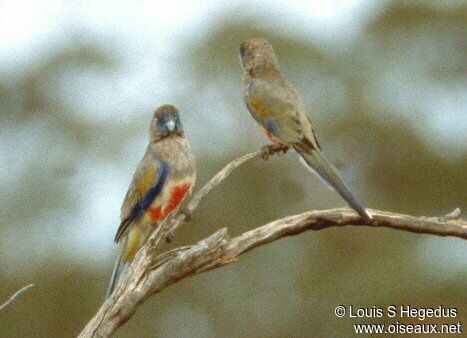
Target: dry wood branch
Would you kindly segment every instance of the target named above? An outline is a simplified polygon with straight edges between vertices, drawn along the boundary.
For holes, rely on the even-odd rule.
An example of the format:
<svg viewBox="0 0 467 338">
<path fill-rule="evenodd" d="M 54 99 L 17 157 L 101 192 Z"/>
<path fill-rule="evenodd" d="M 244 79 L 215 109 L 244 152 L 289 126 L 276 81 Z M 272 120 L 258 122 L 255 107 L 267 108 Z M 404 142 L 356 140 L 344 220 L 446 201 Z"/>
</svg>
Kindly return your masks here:
<svg viewBox="0 0 467 338">
<path fill-rule="evenodd" d="M 33 284 L 29 284 L 31 285 L 27 285 L 17 291 L 4 303 L 0 305 L 0 311 L 10 305 L 14 300 L 16 298 L 21 294 L 29 289 L 35 285 Z"/>
<path fill-rule="evenodd" d="M 163 226 L 151 235 L 148 241 L 151 245 L 151 250 L 155 251 L 163 244 L 163 240 L 171 241 L 177 228 L 190 219 L 192 214 L 203 198 L 207 196 L 211 190 L 221 183 L 225 179 L 229 176 L 232 171 L 246 163 L 262 159 L 266 160 L 271 156 L 282 151 L 284 153 L 288 150 L 283 147 L 274 144 L 270 144 L 265 146 L 260 150 L 246 154 L 230 162 L 220 171 L 215 175 L 200 189 L 197 192 L 180 212 L 175 213 Z"/>
<path fill-rule="evenodd" d="M 459 219 L 459 212 L 439 218 L 431 217 L 418 217 L 376 210 L 369 210 L 374 219 L 372 225 L 365 225 L 355 211 L 345 208 L 317 211 L 311 211 L 277 220 L 233 238 L 228 237 L 226 228 L 219 230 L 209 237 L 191 246 L 179 248 L 158 256 L 156 248 L 168 232 L 172 232 L 186 220 L 188 214 L 178 213 L 159 234 L 153 234 L 137 255 L 129 271 L 112 295 L 101 307 L 81 333 L 79 337 L 106 337 L 111 335 L 133 315 L 137 308 L 145 299 L 184 278 L 229 264 L 235 261 L 238 256 L 254 248 L 288 236 L 296 235 L 308 230 L 321 230 L 329 227 L 350 225 L 376 227 L 382 227 L 441 236 L 451 236 L 467 239 L 467 223 Z M 210 180 L 204 187 L 200 189 L 187 205 L 188 213 L 193 212 L 204 197 L 236 168 L 247 162 L 265 157 L 280 150 L 276 148 L 266 148 L 262 150 L 248 154 L 230 163 Z"/>
</svg>

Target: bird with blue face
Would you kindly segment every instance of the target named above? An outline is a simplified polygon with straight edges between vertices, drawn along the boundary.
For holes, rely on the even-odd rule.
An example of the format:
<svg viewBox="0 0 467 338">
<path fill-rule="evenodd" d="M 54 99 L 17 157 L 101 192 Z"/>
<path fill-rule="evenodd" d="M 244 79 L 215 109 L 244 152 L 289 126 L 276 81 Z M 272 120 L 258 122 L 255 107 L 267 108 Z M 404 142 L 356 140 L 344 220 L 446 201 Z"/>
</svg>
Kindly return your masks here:
<svg viewBox="0 0 467 338">
<path fill-rule="evenodd" d="M 371 223 L 372 218 L 357 197 L 353 194 L 334 168 L 326 159 L 316 138 L 307 109 L 297 91 L 281 74 L 277 58 L 271 45 L 267 40 L 259 38 L 253 38 L 242 43 L 240 47 L 240 56 L 244 71 L 243 82 L 243 97 L 246 105 L 252 116 L 264 129 L 267 135 L 272 141 L 285 149 L 293 148 L 309 168 L 313 169 L 323 180 L 333 187 L 348 204 L 360 215 L 364 222 Z"/>
<path fill-rule="evenodd" d="M 115 237 L 115 242 L 120 243 L 122 247 L 120 256 L 116 263 L 107 294 L 107 299 L 111 294 L 138 251 L 152 232 L 160 226 L 180 205 L 183 200 L 191 191 L 194 185 L 196 177 L 196 168 L 194 158 L 184 134 L 178 111 L 173 105 L 163 105 L 154 112 L 150 127 L 150 141 L 145 154 L 136 170 L 121 209 L 121 222 Z"/>
</svg>

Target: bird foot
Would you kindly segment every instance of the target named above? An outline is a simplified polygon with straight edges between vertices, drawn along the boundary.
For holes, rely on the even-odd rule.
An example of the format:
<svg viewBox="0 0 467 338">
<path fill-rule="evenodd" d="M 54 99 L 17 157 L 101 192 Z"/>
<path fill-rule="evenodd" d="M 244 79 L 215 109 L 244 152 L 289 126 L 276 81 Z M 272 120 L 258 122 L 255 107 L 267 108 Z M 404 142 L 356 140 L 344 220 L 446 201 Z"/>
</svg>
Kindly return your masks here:
<svg viewBox="0 0 467 338">
<path fill-rule="evenodd" d="M 263 153 L 261 157 L 265 160 L 269 159 L 269 157 L 275 154 L 280 152 L 283 154 L 284 154 L 288 151 L 289 147 L 287 145 L 272 143 L 274 144 L 269 144 L 262 147 L 262 151 Z"/>
<path fill-rule="evenodd" d="M 189 209 L 185 207 L 180 209 L 180 213 L 181 213 L 185 215 L 185 221 L 189 222 L 190 221 L 192 220 L 192 213 L 190 209 L 189 211 Z"/>
<path fill-rule="evenodd" d="M 173 230 L 169 230 L 165 237 L 166 243 L 171 243 L 173 240 L 175 236 L 174 232 Z"/>
<path fill-rule="evenodd" d="M 187 222 L 191 221 L 192 217 L 192 213 L 189 209 L 185 207 L 186 208 L 181 208 L 179 212 L 180 213 L 185 215 L 185 221 Z M 167 243 L 171 243 L 173 240 L 175 236 L 175 229 L 173 228 L 169 230 L 168 230 L 165 238 Z"/>
</svg>

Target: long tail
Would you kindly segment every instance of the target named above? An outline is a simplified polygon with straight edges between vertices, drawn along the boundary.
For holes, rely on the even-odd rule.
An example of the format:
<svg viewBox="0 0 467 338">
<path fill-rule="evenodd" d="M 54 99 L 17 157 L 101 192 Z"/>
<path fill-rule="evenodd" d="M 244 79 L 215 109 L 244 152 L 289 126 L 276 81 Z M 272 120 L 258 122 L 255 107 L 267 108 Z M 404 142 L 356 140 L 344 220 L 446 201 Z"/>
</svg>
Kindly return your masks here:
<svg viewBox="0 0 467 338">
<path fill-rule="evenodd" d="M 108 299 L 126 272 L 138 251 L 143 245 L 146 241 L 154 228 L 149 226 L 145 227 L 136 226 L 132 226 L 122 239 L 120 239 L 121 248 L 121 252 L 119 257 L 115 265 L 114 269 L 108 289 L 106 296 Z"/>
<path fill-rule="evenodd" d="M 130 265 L 131 261 L 129 262 L 125 262 L 124 257 L 125 250 L 127 242 L 127 238 L 125 238 L 121 250 L 119 257 L 116 262 L 114 268 L 108 288 L 106 295 L 106 300 L 110 297 L 117 285 L 120 280 L 124 275 L 128 266 Z"/>
<path fill-rule="evenodd" d="M 301 145 L 297 144 L 293 146 L 297 152 L 303 159 L 307 165 L 317 172 L 320 177 L 334 188 L 339 194 L 362 218 L 366 223 L 371 224 L 372 218 L 358 198 L 352 193 L 347 185 L 339 176 L 334 168 L 326 159 L 319 149 L 315 149 L 310 151 L 306 151 L 302 149 Z"/>
</svg>

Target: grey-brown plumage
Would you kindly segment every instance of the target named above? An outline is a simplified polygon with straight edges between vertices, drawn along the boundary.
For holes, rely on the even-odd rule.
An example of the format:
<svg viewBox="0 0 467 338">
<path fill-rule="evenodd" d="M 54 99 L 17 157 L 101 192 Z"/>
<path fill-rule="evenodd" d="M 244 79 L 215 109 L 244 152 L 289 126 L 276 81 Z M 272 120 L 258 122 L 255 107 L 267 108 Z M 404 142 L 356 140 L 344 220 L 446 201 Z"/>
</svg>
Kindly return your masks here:
<svg viewBox="0 0 467 338">
<path fill-rule="evenodd" d="M 252 116 L 265 130 L 273 142 L 292 148 L 298 153 L 308 167 L 314 170 L 320 177 L 334 188 L 359 214 L 365 222 L 370 223 L 372 218 L 358 199 L 339 176 L 337 172 L 324 156 L 313 129 L 308 112 L 301 97 L 296 90 L 281 74 L 277 58 L 271 45 L 267 40 L 259 38 L 246 40 L 241 46 L 240 50 L 242 65 L 244 69 L 243 84 L 243 97 L 246 105 Z"/>
<path fill-rule="evenodd" d="M 122 245 L 122 253 L 116 264 L 108 292 L 107 297 L 111 294 L 121 277 L 139 249 L 144 243 L 149 235 L 163 223 L 191 191 L 196 179 L 196 168 L 194 158 L 188 143 L 184 136 L 183 128 L 176 108 L 170 104 L 159 107 L 155 112 L 150 127 L 150 141 L 145 154 L 137 168 L 121 208 L 121 222 L 114 240 Z"/>
</svg>

